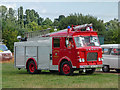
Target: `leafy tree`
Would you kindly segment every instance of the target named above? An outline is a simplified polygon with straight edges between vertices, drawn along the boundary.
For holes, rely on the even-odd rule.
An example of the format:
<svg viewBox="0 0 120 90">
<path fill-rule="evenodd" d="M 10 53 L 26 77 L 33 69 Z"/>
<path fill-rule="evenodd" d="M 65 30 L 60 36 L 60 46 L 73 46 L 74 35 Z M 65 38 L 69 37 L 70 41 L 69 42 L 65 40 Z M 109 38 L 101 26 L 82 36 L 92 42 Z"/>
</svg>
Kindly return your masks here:
<svg viewBox="0 0 120 90">
<path fill-rule="evenodd" d="M 119 31 L 120 33 L 119 23 L 117 19 L 113 19 L 115 20 L 112 20 L 108 22 L 105 23 L 106 30 L 105 35 L 105 43 L 109 44 L 110 43 L 120 43 L 119 37 L 120 35 Z"/>
<path fill-rule="evenodd" d="M 43 18 L 39 17 L 38 20 L 38 25 L 42 25 L 44 20 Z"/>
<path fill-rule="evenodd" d="M 10 17 L 14 17 L 14 15 L 15 11 L 11 8 L 9 8 L 9 13 Z"/>
<path fill-rule="evenodd" d="M 47 18 L 43 21 L 43 25 L 46 25 L 51 26 L 52 25 L 52 21 L 48 18 Z"/>
<path fill-rule="evenodd" d="M 29 31 L 35 31 L 39 30 L 39 27 L 36 22 L 32 21 L 34 22 L 30 22 L 28 25 Z"/>
<path fill-rule="evenodd" d="M 58 19 L 54 19 L 53 26 L 58 26 L 59 22 L 59 20 Z"/>
<path fill-rule="evenodd" d="M 2 6 L 4 5 L 0 6 L 0 13 L 1 13 L 0 17 L 5 18 L 7 11 L 7 10 L 6 6 Z"/>
<path fill-rule="evenodd" d="M 70 16 L 68 16 L 60 21 L 59 24 L 59 28 L 62 29 L 67 28 L 67 26 L 78 25 L 87 24 L 85 23 L 89 24 L 92 23 L 93 25 L 94 30 L 98 31 L 99 36 L 100 35 L 104 35 L 105 31 L 105 27 L 103 23 L 103 21 L 99 20 L 96 19 L 98 18 L 88 15 L 85 16 L 81 14 L 70 14 Z"/>
<path fill-rule="evenodd" d="M 4 41 L 4 42 L 11 51 L 13 52 L 14 44 L 14 42 L 18 41 L 16 37 L 17 37 L 17 32 L 18 34 L 17 30 L 7 30 L 7 29 L 3 31 L 3 36 L 2 34 Z"/>
<path fill-rule="evenodd" d="M 66 17 L 64 15 L 60 15 L 58 19 L 58 21 L 60 21 Z"/>
<path fill-rule="evenodd" d="M 24 24 L 23 15 L 23 9 L 22 5 L 19 9 L 18 7 L 18 22 L 20 26 L 20 28 L 24 28 Z"/>
</svg>

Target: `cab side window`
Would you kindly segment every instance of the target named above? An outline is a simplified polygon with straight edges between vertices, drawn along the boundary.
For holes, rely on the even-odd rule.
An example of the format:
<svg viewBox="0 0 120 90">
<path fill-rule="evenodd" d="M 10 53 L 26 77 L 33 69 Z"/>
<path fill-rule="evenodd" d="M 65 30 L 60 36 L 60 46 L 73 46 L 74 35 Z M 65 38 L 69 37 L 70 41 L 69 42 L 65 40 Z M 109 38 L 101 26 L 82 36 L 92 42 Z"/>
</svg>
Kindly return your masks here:
<svg viewBox="0 0 120 90">
<path fill-rule="evenodd" d="M 103 48 L 102 50 L 103 54 L 105 54 L 109 55 L 111 51 L 111 48 Z"/>
<path fill-rule="evenodd" d="M 58 48 L 60 47 L 60 38 L 53 38 L 53 47 Z"/>
<path fill-rule="evenodd" d="M 114 48 L 113 48 L 111 52 L 112 55 L 120 55 L 120 49 Z"/>
<path fill-rule="evenodd" d="M 65 38 L 65 45 L 68 49 L 69 48 L 73 47 L 73 39 L 71 38 Z"/>
</svg>

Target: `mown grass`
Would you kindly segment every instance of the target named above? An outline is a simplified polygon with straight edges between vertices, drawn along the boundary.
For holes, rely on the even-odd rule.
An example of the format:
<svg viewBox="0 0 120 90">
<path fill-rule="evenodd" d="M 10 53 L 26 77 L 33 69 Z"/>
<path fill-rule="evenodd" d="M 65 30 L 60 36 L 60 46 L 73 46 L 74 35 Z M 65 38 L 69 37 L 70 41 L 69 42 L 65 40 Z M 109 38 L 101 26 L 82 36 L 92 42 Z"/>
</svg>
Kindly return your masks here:
<svg viewBox="0 0 120 90">
<path fill-rule="evenodd" d="M 99 73 L 95 73 L 92 75 L 84 75 L 86 74 L 81 75 L 77 74 L 77 72 L 72 76 L 66 76 L 60 75 L 57 73 L 51 73 L 47 71 L 46 72 L 44 71 L 40 74 L 36 74 L 32 75 L 27 73 L 27 70 L 23 69 L 22 69 L 19 71 L 18 69 L 14 68 L 14 64 L 12 63 L 3 63 L 2 66 L 2 88 L 118 88 L 118 76 L 117 74 Z"/>
</svg>

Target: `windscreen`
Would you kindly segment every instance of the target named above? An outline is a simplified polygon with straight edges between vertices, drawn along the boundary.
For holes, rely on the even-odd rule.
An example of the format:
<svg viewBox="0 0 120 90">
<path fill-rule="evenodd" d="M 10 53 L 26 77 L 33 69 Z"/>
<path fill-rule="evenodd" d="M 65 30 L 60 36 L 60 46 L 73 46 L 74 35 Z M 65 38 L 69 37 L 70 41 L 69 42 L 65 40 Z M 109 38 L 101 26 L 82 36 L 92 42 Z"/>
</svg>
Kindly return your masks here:
<svg viewBox="0 0 120 90">
<path fill-rule="evenodd" d="M 113 48 L 111 52 L 112 55 L 120 55 L 120 48 L 116 49 L 118 48 Z"/>
<path fill-rule="evenodd" d="M 5 51 L 9 50 L 8 49 L 5 45 L 0 45 L 0 50 Z"/>
<path fill-rule="evenodd" d="M 98 37 L 96 36 L 80 36 L 78 37 L 74 37 L 75 42 L 76 46 L 77 47 L 81 47 L 94 46 L 100 46 L 98 39 Z"/>
</svg>

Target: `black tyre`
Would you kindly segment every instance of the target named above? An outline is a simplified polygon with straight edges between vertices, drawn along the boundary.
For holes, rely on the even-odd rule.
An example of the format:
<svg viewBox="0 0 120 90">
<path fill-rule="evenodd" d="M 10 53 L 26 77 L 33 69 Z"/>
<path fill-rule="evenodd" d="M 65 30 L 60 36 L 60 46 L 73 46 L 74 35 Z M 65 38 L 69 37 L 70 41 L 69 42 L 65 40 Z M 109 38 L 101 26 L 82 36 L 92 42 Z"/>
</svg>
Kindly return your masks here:
<svg viewBox="0 0 120 90">
<path fill-rule="evenodd" d="M 119 73 L 120 73 L 120 69 L 116 69 L 116 72 Z"/>
<path fill-rule="evenodd" d="M 102 71 L 105 72 L 109 72 L 110 70 L 109 66 L 105 65 L 102 67 Z"/>
<path fill-rule="evenodd" d="M 86 70 L 86 72 L 84 73 L 89 74 L 93 74 L 95 72 L 96 68 L 92 68 L 91 70 Z"/>
<path fill-rule="evenodd" d="M 72 75 L 73 75 L 73 71 L 71 63 L 67 61 L 66 61 L 62 63 L 60 69 L 60 73 L 67 76 Z"/>
<path fill-rule="evenodd" d="M 36 70 L 36 65 L 34 61 L 29 61 L 27 66 L 27 70 L 30 74 L 34 74 L 38 73 L 37 68 Z"/>
</svg>

